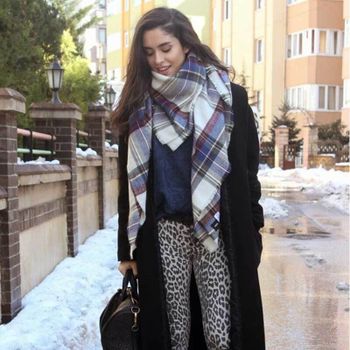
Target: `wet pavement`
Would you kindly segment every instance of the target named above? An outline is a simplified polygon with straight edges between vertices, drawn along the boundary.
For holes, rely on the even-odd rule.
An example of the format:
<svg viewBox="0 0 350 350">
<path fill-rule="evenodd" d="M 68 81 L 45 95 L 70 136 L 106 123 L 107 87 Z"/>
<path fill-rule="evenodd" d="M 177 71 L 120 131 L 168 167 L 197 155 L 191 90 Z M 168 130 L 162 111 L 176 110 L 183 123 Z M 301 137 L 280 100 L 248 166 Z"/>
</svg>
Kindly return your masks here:
<svg viewBox="0 0 350 350">
<path fill-rule="evenodd" d="M 288 207 L 288 217 L 274 219 L 266 218 L 265 227 L 262 231 L 263 235 L 264 248 L 261 265 L 259 269 L 264 309 L 267 350 L 349 350 L 349 290 L 347 290 L 349 281 L 349 215 L 338 210 L 319 204 L 319 196 L 300 192 L 264 192 L 263 196 L 285 201 L 283 205 Z"/>
</svg>

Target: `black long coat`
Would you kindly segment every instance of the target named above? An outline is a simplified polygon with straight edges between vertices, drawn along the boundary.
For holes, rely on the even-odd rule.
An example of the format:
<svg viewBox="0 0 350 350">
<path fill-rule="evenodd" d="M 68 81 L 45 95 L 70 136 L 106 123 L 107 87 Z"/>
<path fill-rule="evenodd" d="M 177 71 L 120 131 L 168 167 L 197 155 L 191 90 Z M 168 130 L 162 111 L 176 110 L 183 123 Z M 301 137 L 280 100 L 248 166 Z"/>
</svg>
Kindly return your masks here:
<svg viewBox="0 0 350 350">
<path fill-rule="evenodd" d="M 231 277 L 231 350 L 265 350 L 262 308 L 257 269 L 259 264 L 262 247 L 261 237 L 259 230 L 264 224 L 262 207 L 258 203 L 261 193 L 257 177 L 259 154 L 258 138 L 252 112 L 248 104 L 246 91 L 236 84 L 232 84 L 233 107 L 235 124 L 232 133 L 228 150 L 228 154 L 232 169 L 222 185 L 221 204 L 221 224 Z M 153 201 L 153 170 L 151 165 L 147 186 L 146 221 L 139 231 L 136 243 L 137 247 L 135 253 L 138 269 L 141 311 L 140 318 L 141 346 L 142 350 L 171 350 L 170 337 L 165 305 L 165 298 Z M 121 139 L 119 146 L 119 170 L 120 190 L 118 199 L 119 219 L 118 242 L 118 261 L 130 260 L 128 239 L 126 230 L 129 210 L 128 199 L 128 186 L 126 169 L 127 155 L 127 139 Z M 191 311 L 192 319 L 190 349 L 197 350 L 206 349 L 201 323 L 199 300 L 195 284 L 191 285 Z"/>
</svg>

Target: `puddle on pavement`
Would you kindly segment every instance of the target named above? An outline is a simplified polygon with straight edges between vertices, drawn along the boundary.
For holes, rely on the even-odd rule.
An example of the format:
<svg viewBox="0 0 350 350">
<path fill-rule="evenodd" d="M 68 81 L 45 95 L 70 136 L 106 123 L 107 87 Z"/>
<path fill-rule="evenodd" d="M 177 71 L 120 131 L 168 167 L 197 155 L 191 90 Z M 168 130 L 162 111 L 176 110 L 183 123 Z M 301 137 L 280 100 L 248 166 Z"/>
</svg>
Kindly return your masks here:
<svg viewBox="0 0 350 350">
<path fill-rule="evenodd" d="M 325 208 L 317 203 L 320 198 L 319 194 L 300 192 L 263 192 L 263 197 L 267 198 L 270 197 L 283 201 L 288 210 L 288 216 L 276 218 L 265 217 L 265 227 L 260 231 L 264 234 L 273 234 L 284 237 L 305 240 L 309 240 L 329 237 L 333 234 L 341 231 L 346 232 L 346 225 L 348 229 L 348 220 L 344 219 L 347 215 L 340 213 L 334 213 L 335 208 Z"/>
<path fill-rule="evenodd" d="M 331 208 L 325 208 L 319 203 L 316 195 L 311 196 L 305 193 L 270 193 L 263 193 L 264 197 L 272 197 L 279 200 L 284 200 L 288 210 L 288 217 L 265 218 L 265 226 L 261 231 L 265 237 L 262 262 L 259 272 L 260 276 L 265 314 L 265 322 L 267 345 L 267 349 L 275 350 L 296 349 L 344 350 L 349 348 L 349 290 L 343 287 L 341 281 L 348 281 L 349 257 L 348 242 L 349 222 L 347 216 Z"/>
<path fill-rule="evenodd" d="M 287 222 L 279 221 L 275 219 L 266 218 L 264 228 L 260 231 L 264 234 L 269 234 L 274 235 L 283 236 L 287 238 L 291 238 L 303 240 L 309 240 L 314 239 L 325 238 L 329 237 L 332 233 L 325 231 L 321 230 L 311 224 L 309 219 L 305 217 L 298 219 L 298 225 L 293 224 L 293 227 L 288 226 L 288 219 Z"/>
</svg>

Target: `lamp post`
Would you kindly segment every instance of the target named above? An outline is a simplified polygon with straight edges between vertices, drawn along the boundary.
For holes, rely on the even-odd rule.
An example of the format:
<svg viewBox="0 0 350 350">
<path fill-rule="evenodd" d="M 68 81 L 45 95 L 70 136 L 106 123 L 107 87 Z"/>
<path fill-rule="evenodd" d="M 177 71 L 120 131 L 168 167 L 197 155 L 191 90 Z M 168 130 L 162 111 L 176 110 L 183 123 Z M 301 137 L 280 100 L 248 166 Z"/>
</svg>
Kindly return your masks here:
<svg viewBox="0 0 350 350">
<path fill-rule="evenodd" d="M 109 86 L 105 88 L 105 103 L 107 107 L 111 110 L 114 103 L 116 97 L 116 93 L 112 87 L 110 86 Z"/>
<path fill-rule="evenodd" d="M 51 103 L 56 104 L 62 103 L 59 97 L 59 96 L 58 92 L 62 85 L 64 69 L 61 67 L 59 62 L 57 58 L 55 58 L 55 59 L 50 66 L 46 69 L 48 78 L 49 86 L 53 93 L 52 94 L 52 98 Z"/>
</svg>

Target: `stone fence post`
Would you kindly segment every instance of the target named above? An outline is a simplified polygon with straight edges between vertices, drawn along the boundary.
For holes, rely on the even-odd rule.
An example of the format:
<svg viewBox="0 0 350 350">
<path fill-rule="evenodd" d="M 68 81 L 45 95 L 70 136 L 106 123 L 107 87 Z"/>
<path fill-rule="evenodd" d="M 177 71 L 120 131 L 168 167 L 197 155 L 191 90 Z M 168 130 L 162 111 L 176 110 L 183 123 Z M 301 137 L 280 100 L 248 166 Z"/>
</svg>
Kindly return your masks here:
<svg viewBox="0 0 350 350">
<path fill-rule="evenodd" d="M 67 207 L 67 214 L 68 256 L 75 256 L 79 245 L 78 232 L 78 210 L 77 203 L 78 199 L 77 182 L 76 137 L 76 128 L 77 120 L 81 120 L 82 116 L 81 110 L 77 105 L 70 103 L 53 104 L 49 102 L 43 102 L 39 103 L 33 103 L 30 108 L 30 116 L 35 121 L 36 129 L 35 130 L 56 135 L 55 148 L 55 158 L 59 160 L 61 164 L 67 164 L 71 169 L 71 180 L 67 181 L 66 203 Z"/>
<path fill-rule="evenodd" d="M 317 143 L 318 141 L 318 127 L 314 125 L 307 125 L 303 126 L 303 167 L 308 168 L 310 168 L 310 161 L 312 157 L 313 156 L 317 155 L 318 151 Z"/>
<path fill-rule="evenodd" d="M 15 90 L 4 88 L 0 88 L 0 185 L 7 194 L 7 199 L 6 208 L 0 212 L 0 257 L 1 279 L 1 321 L 4 323 L 8 322 L 21 310 L 21 283 L 20 260 L 20 242 L 18 226 L 18 179 L 15 167 L 17 162 L 17 123 L 16 118 L 18 112 L 25 113 L 25 98 Z"/>
<path fill-rule="evenodd" d="M 287 126 L 283 125 L 282 125 L 275 128 L 275 167 L 278 167 L 283 168 L 283 166 L 284 146 L 288 146 L 289 140 L 289 130 Z"/>
<path fill-rule="evenodd" d="M 86 124 L 87 130 L 89 134 L 89 146 L 97 152 L 101 156 L 102 160 L 102 166 L 98 170 L 98 184 L 99 206 L 99 225 L 100 229 L 104 228 L 106 219 L 105 214 L 106 197 L 105 178 L 106 157 L 105 152 L 105 143 L 106 121 L 109 120 L 110 113 L 106 107 L 102 105 L 90 105 L 86 119 Z"/>
</svg>

